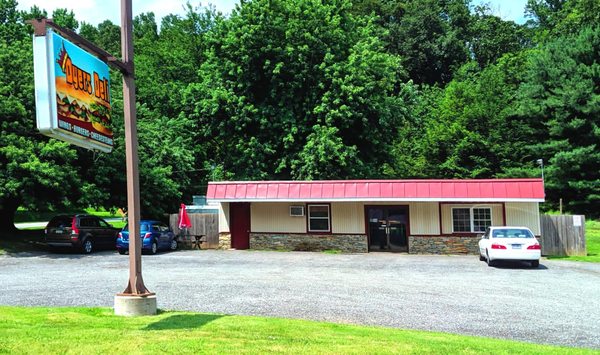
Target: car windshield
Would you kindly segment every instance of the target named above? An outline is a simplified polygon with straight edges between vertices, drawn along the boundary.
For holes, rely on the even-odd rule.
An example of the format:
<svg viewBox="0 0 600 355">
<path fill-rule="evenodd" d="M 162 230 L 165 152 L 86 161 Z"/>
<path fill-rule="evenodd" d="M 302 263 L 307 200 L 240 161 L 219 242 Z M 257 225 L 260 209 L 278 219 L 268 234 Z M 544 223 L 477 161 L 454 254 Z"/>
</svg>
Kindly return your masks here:
<svg viewBox="0 0 600 355">
<path fill-rule="evenodd" d="M 500 229 L 494 230 L 492 234 L 493 238 L 532 238 L 534 237 L 532 233 L 528 229 L 516 228 L 512 228 L 508 229 Z"/>
<path fill-rule="evenodd" d="M 149 229 L 149 225 L 144 223 L 145 224 L 141 224 L 140 228 L 140 232 L 147 232 Z M 128 231 L 128 223 L 123 229 L 123 231 Z"/>
</svg>

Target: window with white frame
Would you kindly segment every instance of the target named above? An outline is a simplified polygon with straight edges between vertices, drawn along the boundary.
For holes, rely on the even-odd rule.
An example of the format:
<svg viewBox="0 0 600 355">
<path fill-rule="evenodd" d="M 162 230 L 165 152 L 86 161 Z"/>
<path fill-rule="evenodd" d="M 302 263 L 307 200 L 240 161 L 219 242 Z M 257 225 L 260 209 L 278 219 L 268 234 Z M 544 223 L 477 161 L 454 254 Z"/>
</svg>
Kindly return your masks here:
<svg viewBox="0 0 600 355">
<path fill-rule="evenodd" d="M 318 204 L 313 205 L 307 205 L 308 229 L 309 232 L 331 232 L 330 223 L 330 206 L 326 204 Z"/>
<path fill-rule="evenodd" d="M 491 208 L 487 207 L 477 207 L 465 208 L 462 207 L 458 208 L 452 208 L 453 233 L 462 232 L 485 232 L 486 228 L 492 225 Z"/>
</svg>

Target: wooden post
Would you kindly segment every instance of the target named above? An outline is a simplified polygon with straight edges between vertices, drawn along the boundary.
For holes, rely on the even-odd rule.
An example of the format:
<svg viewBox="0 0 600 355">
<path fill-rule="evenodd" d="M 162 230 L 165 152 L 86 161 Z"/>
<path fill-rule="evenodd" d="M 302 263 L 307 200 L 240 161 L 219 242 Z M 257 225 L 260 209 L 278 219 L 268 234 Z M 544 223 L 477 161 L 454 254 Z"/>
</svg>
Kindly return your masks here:
<svg viewBox="0 0 600 355">
<path fill-rule="evenodd" d="M 559 200 L 559 214 L 562 215 L 563 213 L 563 202 L 561 197 Z"/>
<path fill-rule="evenodd" d="M 142 277 L 140 223 L 139 181 L 138 158 L 138 146 L 136 117 L 133 49 L 132 26 L 132 5 L 131 0 L 121 0 L 121 38 L 122 60 L 129 68 L 128 72 L 123 74 L 123 95 L 125 130 L 126 165 L 127 185 L 128 211 L 129 247 L 129 261 L 130 265 L 128 285 L 122 295 L 152 295 L 145 286 Z"/>
</svg>

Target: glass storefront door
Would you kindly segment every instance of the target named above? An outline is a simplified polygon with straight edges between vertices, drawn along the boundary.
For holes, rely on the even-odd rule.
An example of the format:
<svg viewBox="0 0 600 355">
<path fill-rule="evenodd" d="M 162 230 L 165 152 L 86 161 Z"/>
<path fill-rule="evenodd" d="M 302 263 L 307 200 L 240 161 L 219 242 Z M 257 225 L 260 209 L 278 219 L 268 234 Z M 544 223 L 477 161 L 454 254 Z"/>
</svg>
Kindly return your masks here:
<svg viewBox="0 0 600 355">
<path fill-rule="evenodd" d="M 367 208 L 369 239 L 369 251 L 408 251 L 408 206 L 376 206 Z"/>
</svg>

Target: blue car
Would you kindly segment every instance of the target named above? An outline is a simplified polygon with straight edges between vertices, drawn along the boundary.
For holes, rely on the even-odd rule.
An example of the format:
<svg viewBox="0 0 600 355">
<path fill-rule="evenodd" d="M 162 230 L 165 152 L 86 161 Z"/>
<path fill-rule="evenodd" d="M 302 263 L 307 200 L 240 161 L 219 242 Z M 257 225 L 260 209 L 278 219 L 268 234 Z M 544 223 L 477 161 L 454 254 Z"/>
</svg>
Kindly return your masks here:
<svg viewBox="0 0 600 355">
<path fill-rule="evenodd" d="M 152 254 L 156 254 L 158 250 L 176 250 L 178 247 L 178 243 L 175 235 L 169 227 L 162 222 L 153 220 L 140 220 L 140 236 L 142 239 L 142 252 L 146 252 Z M 118 252 L 122 255 L 128 253 L 129 249 L 129 233 L 128 226 L 127 224 L 118 235 L 116 245 Z"/>
</svg>

